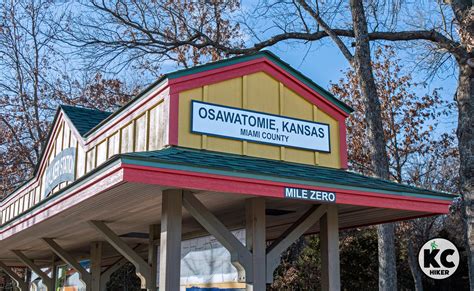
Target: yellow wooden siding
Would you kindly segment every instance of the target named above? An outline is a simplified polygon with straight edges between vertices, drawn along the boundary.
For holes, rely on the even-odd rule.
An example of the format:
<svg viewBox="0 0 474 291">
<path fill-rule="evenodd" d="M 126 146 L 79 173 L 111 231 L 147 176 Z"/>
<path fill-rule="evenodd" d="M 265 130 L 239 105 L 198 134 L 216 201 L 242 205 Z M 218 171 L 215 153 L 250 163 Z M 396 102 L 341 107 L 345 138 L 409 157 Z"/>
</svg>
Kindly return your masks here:
<svg viewBox="0 0 474 291">
<path fill-rule="evenodd" d="M 95 168 L 96 156 L 96 149 L 95 147 L 86 152 L 86 173 L 89 172 Z"/>
<path fill-rule="evenodd" d="M 201 149 L 245 155 L 299 163 L 318 165 L 336 168 L 340 168 L 339 137 L 339 126 L 337 120 L 331 117 L 326 113 L 264 72 L 260 72 L 241 77 L 185 91 L 179 94 L 179 121 L 178 142 L 180 146 Z M 191 133 L 190 122 L 191 100 L 195 100 L 285 116 L 330 124 L 330 133 L 331 153 L 315 152 L 315 151 L 236 140 L 195 134 Z"/>
<path fill-rule="evenodd" d="M 219 102 L 220 104 L 233 107 L 242 107 L 242 83 L 241 78 L 236 78 L 209 86 L 205 86 L 202 91 L 203 95 L 202 101 L 206 102 L 215 103 Z M 219 151 L 224 148 L 225 148 L 227 152 L 238 154 L 242 153 L 242 143 L 239 141 L 222 138 L 219 137 L 207 136 L 207 140 L 204 148 L 213 151 Z M 222 93 L 226 91 L 226 95 Z M 190 106 L 189 104 L 188 109 L 189 111 Z M 189 127 L 190 122 L 187 123 Z M 189 118 L 189 114 L 186 116 Z M 202 143 L 202 137 L 201 139 L 201 145 Z"/>
<path fill-rule="evenodd" d="M 77 150 L 76 167 L 76 179 L 77 179 L 81 177 L 85 174 L 85 168 L 86 158 L 85 151 L 83 147 L 79 145 Z"/>
<path fill-rule="evenodd" d="M 98 144 L 97 147 L 97 151 L 96 156 L 97 154 L 96 160 L 97 158 L 96 165 L 97 166 L 98 166 L 107 160 L 107 141 L 105 140 Z"/>
<path fill-rule="evenodd" d="M 123 153 L 133 152 L 134 150 L 134 123 L 133 121 L 121 128 L 121 147 L 120 152 Z"/>
<path fill-rule="evenodd" d="M 120 135 L 118 131 L 117 131 L 108 138 L 108 158 L 119 153 L 120 145 Z"/>
<path fill-rule="evenodd" d="M 139 152 L 142 151 L 146 151 L 147 147 L 147 115 L 146 113 L 136 119 L 135 120 L 135 151 Z"/>
<path fill-rule="evenodd" d="M 248 76 L 244 80 L 246 83 L 245 103 L 243 108 L 256 111 L 274 114 L 279 114 L 280 101 L 279 92 L 279 83 L 265 73 L 256 73 Z M 246 154 L 250 156 L 254 156 L 277 160 L 280 159 L 280 147 L 278 146 L 247 142 L 247 150 Z"/>
<path fill-rule="evenodd" d="M 160 128 L 160 111 L 163 107 L 162 103 L 157 106 L 156 106 L 149 110 L 148 117 L 149 115 L 148 126 L 148 149 L 151 150 L 156 150 L 160 148 L 161 146 L 160 136 L 159 132 Z"/>
</svg>

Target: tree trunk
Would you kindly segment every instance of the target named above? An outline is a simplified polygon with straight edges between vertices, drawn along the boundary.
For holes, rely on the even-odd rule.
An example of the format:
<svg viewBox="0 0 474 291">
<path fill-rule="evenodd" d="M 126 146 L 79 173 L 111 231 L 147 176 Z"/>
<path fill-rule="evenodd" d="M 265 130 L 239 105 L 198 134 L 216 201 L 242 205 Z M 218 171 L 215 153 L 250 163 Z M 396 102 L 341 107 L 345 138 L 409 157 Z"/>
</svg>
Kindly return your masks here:
<svg viewBox="0 0 474 291">
<path fill-rule="evenodd" d="M 422 274 L 418 266 L 418 260 L 417 255 L 414 249 L 413 243 L 409 238 L 407 247 L 408 251 L 408 261 L 411 272 L 414 280 L 415 290 L 418 291 L 423 291 L 422 278 Z"/>
<path fill-rule="evenodd" d="M 355 40 L 355 52 L 352 64 L 359 78 L 359 85 L 366 107 L 366 121 L 368 125 L 368 138 L 370 142 L 370 148 L 373 170 L 378 177 L 389 180 L 389 165 L 381 115 L 381 107 L 372 70 L 369 40 L 366 18 L 362 0 L 351 0 L 350 2 Z M 397 279 L 396 262 L 394 238 L 394 224 L 385 224 L 377 226 L 378 235 L 379 267 L 379 290 L 397 290 Z"/>
<path fill-rule="evenodd" d="M 459 75 L 458 86 L 456 94 L 456 99 L 458 106 L 458 122 L 457 135 L 459 143 L 460 165 L 461 192 L 463 199 L 463 215 L 466 231 L 466 236 L 465 236 L 468 254 L 469 279 L 470 283 L 470 290 L 474 290 L 474 201 L 474 191 L 473 187 L 474 181 L 474 57 L 474 53 L 471 53 L 471 58 L 458 60 L 459 68 Z"/>
</svg>

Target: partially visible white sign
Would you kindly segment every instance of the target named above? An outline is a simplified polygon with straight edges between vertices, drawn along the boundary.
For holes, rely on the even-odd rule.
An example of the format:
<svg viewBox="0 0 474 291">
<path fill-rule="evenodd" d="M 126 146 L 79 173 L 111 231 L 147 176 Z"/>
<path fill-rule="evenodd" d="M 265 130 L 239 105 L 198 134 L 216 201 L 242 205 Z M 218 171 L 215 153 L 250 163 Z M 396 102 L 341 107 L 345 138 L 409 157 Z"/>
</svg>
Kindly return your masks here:
<svg viewBox="0 0 474 291">
<path fill-rule="evenodd" d="M 191 131 L 195 133 L 225 137 L 234 139 L 251 141 L 276 145 L 306 149 L 324 152 L 330 152 L 330 146 L 329 125 L 281 116 L 229 107 L 196 101 L 192 101 Z"/>
<path fill-rule="evenodd" d="M 43 196 L 45 197 L 58 185 L 63 182 L 70 181 L 74 181 L 75 166 L 75 162 L 76 148 L 72 147 L 71 148 L 67 148 L 60 152 L 51 162 L 45 172 L 44 186 Z"/>
<path fill-rule="evenodd" d="M 206 236 L 183 241 L 181 243 L 181 265 L 180 286 L 206 285 L 210 288 L 218 286 L 223 283 L 236 283 L 242 281 L 236 269 L 231 262 L 231 256 L 228 250 L 213 236 Z M 243 244 L 245 244 L 245 229 L 232 231 L 233 235 Z M 159 245 L 158 247 L 158 266 L 159 264 Z M 159 279 L 159 269 L 158 274 Z"/>
</svg>

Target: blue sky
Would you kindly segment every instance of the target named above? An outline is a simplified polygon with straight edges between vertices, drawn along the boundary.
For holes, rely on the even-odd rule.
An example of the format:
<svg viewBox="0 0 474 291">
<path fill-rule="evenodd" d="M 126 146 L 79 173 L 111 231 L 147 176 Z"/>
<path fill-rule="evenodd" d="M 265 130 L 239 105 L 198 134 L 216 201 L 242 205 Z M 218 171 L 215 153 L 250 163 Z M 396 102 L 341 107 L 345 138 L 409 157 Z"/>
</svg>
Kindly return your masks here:
<svg viewBox="0 0 474 291">
<path fill-rule="evenodd" d="M 325 41 L 321 44 L 315 45 L 308 51 L 308 43 L 304 43 L 288 45 L 288 43 L 282 43 L 269 49 L 285 61 L 323 87 L 329 89 L 331 82 L 336 83 L 339 79 L 343 77 L 343 72 L 349 67 L 349 63 L 340 52 L 338 48 L 329 41 Z M 430 92 L 435 88 L 442 88 L 440 92 L 443 99 L 452 101 L 456 90 L 457 82 L 455 76 L 437 76 L 432 79 L 428 80 L 426 87 L 419 87 L 416 92 L 421 96 Z M 457 116 L 454 114 L 448 118 L 439 121 L 439 126 L 434 133 L 438 134 L 453 130 L 457 127 Z M 411 62 L 408 60 L 401 64 L 402 68 L 411 73 L 416 82 L 423 82 L 427 78 L 426 73 L 416 69 Z M 403 60 L 408 56 L 399 56 Z"/>
</svg>

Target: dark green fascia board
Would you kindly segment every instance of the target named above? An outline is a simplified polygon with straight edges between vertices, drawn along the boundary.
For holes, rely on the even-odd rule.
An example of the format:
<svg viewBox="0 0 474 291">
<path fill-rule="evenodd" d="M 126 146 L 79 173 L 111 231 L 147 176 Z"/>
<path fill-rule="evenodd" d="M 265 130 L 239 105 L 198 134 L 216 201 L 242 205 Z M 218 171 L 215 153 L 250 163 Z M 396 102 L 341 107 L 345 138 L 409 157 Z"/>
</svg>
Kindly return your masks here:
<svg viewBox="0 0 474 291">
<path fill-rule="evenodd" d="M 238 177 L 287 183 L 298 184 L 320 187 L 329 187 L 347 190 L 357 190 L 365 192 L 379 193 L 384 194 L 423 198 L 427 198 L 443 200 L 451 200 L 458 197 L 452 194 L 437 192 L 430 194 L 417 193 L 399 192 L 363 187 L 334 184 L 319 182 L 313 180 L 303 179 L 294 179 L 267 175 L 263 175 L 258 173 L 250 173 L 224 170 L 213 168 L 192 166 L 180 163 L 174 163 L 157 159 L 142 157 L 138 157 L 125 154 L 121 155 L 122 163 L 143 166 L 155 167 L 160 168 L 187 171 Z"/>
<path fill-rule="evenodd" d="M 179 70 L 165 75 L 170 79 L 177 78 L 206 71 L 223 67 L 264 57 L 270 60 L 312 89 L 320 94 L 348 114 L 352 113 L 354 109 L 338 99 L 332 94 L 320 86 L 285 62 L 273 53 L 267 50 L 262 50 L 262 51 L 249 55 L 239 56 L 211 63 L 198 66 L 188 69 Z"/>
</svg>

